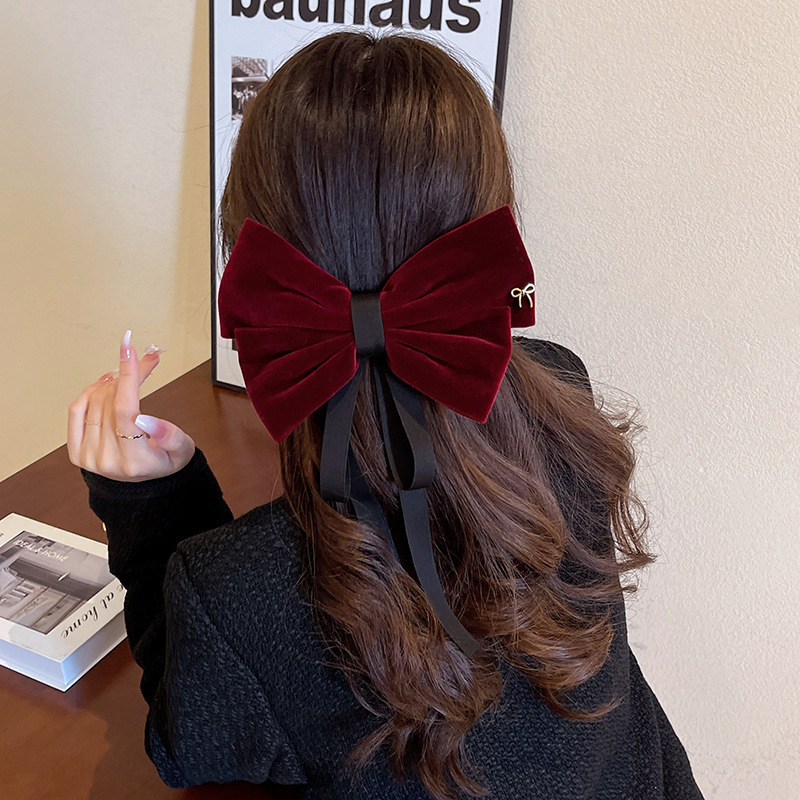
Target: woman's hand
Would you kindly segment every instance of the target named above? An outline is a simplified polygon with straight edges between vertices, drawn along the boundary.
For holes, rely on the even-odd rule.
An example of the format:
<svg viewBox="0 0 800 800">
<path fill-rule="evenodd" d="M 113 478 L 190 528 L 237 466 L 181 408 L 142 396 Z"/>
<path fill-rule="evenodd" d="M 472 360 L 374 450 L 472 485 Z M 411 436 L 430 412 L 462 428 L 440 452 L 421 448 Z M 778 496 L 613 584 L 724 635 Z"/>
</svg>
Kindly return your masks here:
<svg viewBox="0 0 800 800">
<path fill-rule="evenodd" d="M 136 482 L 167 476 L 180 470 L 191 460 L 196 446 L 189 436 L 171 422 L 139 414 L 139 389 L 144 380 L 152 373 L 159 361 L 159 352 L 147 354 L 139 361 L 130 341 L 130 330 L 121 340 L 119 378 L 108 372 L 84 390 L 69 407 L 67 444 L 70 461 L 77 466 L 114 480 Z"/>
</svg>

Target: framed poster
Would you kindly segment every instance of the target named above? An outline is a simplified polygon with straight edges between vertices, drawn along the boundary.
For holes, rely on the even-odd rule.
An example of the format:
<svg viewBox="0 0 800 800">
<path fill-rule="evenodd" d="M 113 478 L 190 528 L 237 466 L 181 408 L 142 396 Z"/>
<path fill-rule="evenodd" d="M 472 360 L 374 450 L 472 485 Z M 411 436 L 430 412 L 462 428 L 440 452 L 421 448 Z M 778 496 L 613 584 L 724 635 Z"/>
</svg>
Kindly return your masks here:
<svg viewBox="0 0 800 800">
<path fill-rule="evenodd" d="M 404 29 L 446 45 L 449 52 L 459 58 L 478 80 L 500 115 L 505 76 L 512 0 L 210 0 L 211 174 L 211 245 L 212 349 L 213 376 L 214 384 L 241 389 L 244 384 L 233 341 L 220 337 L 217 314 L 217 290 L 223 267 L 218 214 L 219 204 L 229 169 L 231 152 L 244 110 L 261 85 L 290 55 L 316 38 L 343 28 L 381 33 L 392 29 Z"/>
</svg>

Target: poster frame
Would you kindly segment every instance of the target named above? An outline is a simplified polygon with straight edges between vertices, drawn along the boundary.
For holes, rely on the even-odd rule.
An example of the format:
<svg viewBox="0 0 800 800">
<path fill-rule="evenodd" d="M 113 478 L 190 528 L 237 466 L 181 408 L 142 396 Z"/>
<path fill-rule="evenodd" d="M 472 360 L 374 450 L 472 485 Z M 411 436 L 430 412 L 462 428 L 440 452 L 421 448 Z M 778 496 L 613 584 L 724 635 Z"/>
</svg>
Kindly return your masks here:
<svg viewBox="0 0 800 800">
<path fill-rule="evenodd" d="M 211 353 L 212 385 L 244 393 L 245 387 L 219 379 L 218 372 L 217 337 L 218 325 L 217 292 L 218 248 L 216 165 L 215 92 L 215 3 L 230 3 L 232 0 L 208 0 L 209 40 L 209 155 L 210 197 L 209 243 L 211 264 L 210 277 L 211 323 Z M 492 104 L 498 120 L 502 121 L 502 115 L 507 68 L 513 0 L 500 0 L 500 16 L 495 67 L 495 78 Z M 235 341 L 232 348 L 236 349 Z"/>
</svg>

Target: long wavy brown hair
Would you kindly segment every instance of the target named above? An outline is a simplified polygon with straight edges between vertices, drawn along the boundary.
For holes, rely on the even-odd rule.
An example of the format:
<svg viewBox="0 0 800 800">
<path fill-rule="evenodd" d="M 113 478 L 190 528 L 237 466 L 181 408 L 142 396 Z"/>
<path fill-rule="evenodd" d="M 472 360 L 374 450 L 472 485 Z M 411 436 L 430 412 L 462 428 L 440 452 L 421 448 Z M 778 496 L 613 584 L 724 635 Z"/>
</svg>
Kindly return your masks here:
<svg viewBox="0 0 800 800">
<path fill-rule="evenodd" d="M 428 499 L 434 548 L 448 601 L 467 628 L 486 645 L 471 661 L 446 637 L 423 592 L 402 567 L 379 531 L 350 518 L 344 505 L 325 503 L 317 489 L 322 429 L 319 411 L 306 420 L 279 446 L 286 499 L 308 540 L 308 587 L 336 663 L 344 670 L 359 701 L 382 721 L 353 751 L 349 764 L 364 767 L 382 746 L 398 779 L 410 767 L 437 800 L 486 792 L 471 774 L 464 752 L 464 735 L 502 695 L 501 662 L 519 669 L 552 712 L 573 719 L 598 718 L 614 705 L 585 709 L 570 702 L 570 692 L 598 672 L 606 659 L 613 633 L 611 608 L 620 601 L 621 575 L 650 561 L 642 541 L 647 519 L 630 486 L 635 463 L 630 415 L 611 415 L 574 377 L 538 363 L 516 342 L 506 375 L 487 422 L 481 425 L 423 397 L 438 468 Z M 247 216 L 267 225 L 356 292 L 377 291 L 396 267 L 433 239 L 466 222 L 514 200 L 509 159 L 500 126 L 478 82 L 448 54 L 418 38 L 343 32 L 320 38 L 297 53 L 269 79 L 244 116 L 221 206 L 224 241 L 230 250 Z M 373 389 L 368 379 L 360 387 L 351 442 L 362 471 L 392 522 L 399 502 L 384 455 Z"/>
</svg>

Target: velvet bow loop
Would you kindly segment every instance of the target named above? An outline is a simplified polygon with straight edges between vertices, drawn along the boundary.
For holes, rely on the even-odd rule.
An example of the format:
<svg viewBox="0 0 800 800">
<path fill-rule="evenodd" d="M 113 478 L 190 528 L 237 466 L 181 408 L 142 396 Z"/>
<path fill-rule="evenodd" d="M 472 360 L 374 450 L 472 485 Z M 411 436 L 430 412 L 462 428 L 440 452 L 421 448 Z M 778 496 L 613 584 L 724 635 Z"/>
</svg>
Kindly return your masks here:
<svg viewBox="0 0 800 800">
<path fill-rule="evenodd" d="M 533 302 L 517 303 L 514 294 L 533 282 L 533 272 L 510 210 L 507 205 L 448 232 L 421 249 L 395 270 L 380 292 L 379 301 L 388 369 L 404 382 L 459 413 L 482 422 L 486 421 L 511 356 L 510 327 L 524 327 L 534 324 Z M 235 339 L 247 390 L 259 415 L 274 439 L 278 442 L 352 379 L 358 366 L 350 290 L 273 231 L 248 218 L 244 224 L 219 287 L 220 334 Z"/>
</svg>

